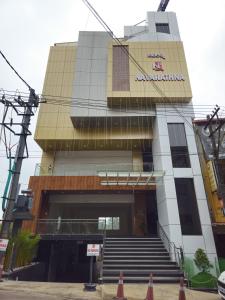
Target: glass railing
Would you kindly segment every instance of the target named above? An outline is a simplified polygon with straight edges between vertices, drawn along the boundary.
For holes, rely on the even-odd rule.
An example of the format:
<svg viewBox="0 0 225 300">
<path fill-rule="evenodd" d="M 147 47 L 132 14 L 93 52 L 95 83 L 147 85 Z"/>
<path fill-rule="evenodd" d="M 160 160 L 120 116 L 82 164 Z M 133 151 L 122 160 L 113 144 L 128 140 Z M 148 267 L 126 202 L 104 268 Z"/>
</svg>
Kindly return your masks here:
<svg viewBox="0 0 225 300">
<path fill-rule="evenodd" d="M 124 163 L 96 164 L 92 163 L 88 164 L 77 164 L 72 167 L 67 164 L 61 164 L 54 167 L 50 165 L 44 165 L 36 164 L 34 176 L 97 176 L 99 172 L 150 172 L 154 171 L 154 167 L 152 162 L 148 163 L 138 164 Z"/>
<path fill-rule="evenodd" d="M 63 235 L 105 235 L 105 231 L 106 225 L 104 220 L 99 221 L 98 219 L 63 219 L 59 218 L 57 219 L 39 219 L 37 223 L 37 233 L 41 235 L 54 235 L 58 234 Z"/>
</svg>

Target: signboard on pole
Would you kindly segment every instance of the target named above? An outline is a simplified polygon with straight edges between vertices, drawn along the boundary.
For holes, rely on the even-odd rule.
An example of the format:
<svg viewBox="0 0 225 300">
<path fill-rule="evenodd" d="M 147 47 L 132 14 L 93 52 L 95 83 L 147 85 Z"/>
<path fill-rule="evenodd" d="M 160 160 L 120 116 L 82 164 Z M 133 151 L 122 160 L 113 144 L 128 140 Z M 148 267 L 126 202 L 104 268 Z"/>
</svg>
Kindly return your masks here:
<svg viewBox="0 0 225 300">
<path fill-rule="evenodd" d="M 8 239 L 0 239 L 0 250 L 1 252 L 5 252 L 7 248 L 8 243 Z"/>
<path fill-rule="evenodd" d="M 100 254 L 100 245 L 98 244 L 88 244 L 87 247 L 87 256 L 99 256 Z"/>
</svg>

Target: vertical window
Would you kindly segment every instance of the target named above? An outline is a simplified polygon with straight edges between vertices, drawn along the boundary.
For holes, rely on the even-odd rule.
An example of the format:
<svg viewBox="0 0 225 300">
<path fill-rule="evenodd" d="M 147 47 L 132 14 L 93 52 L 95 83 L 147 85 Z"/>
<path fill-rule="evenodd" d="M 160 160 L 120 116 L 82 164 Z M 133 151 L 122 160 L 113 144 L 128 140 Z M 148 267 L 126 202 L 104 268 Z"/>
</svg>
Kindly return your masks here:
<svg viewBox="0 0 225 300">
<path fill-rule="evenodd" d="M 198 208 L 197 203 L 194 186 L 193 179 L 191 178 L 175 178 L 175 183 L 178 205 L 179 213 L 181 226 L 181 230 L 183 235 L 200 235 L 202 234 L 200 221 Z"/>
<path fill-rule="evenodd" d="M 153 170 L 153 159 L 152 152 L 142 152 L 143 164 L 143 171 L 146 172 L 152 172 Z"/>
<path fill-rule="evenodd" d="M 169 25 L 168 23 L 156 23 L 156 32 L 162 33 L 166 33 L 170 34 L 170 30 Z"/>
<path fill-rule="evenodd" d="M 113 46 L 113 60 L 112 81 L 112 90 L 115 91 L 128 91 L 130 90 L 129 69 L 129 58 L 128 53 L 129 49 L 128 46 Z"/>
<path fill-rule="evenodd" d="M 185 130 L 184 125 L 183 123 L 169 123 L 168 126 L 170 145 L 172 159 L 172 163 L 174 168 L 190 168 L 190 161 L 187 143 Z"/>
</svg>

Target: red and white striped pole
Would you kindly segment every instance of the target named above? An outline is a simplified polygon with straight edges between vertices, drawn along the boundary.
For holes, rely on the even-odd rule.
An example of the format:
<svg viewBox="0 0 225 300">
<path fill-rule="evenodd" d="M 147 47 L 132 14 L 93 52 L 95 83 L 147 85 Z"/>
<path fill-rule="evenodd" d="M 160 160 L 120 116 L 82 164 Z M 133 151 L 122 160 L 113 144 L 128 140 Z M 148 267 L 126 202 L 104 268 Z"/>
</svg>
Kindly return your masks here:
<svg viewBox="0 0 225 300">
<path fill-rule="evenodd" d="M 185 292 L 184 283 L 184 279 L 182 276 L 180 279 L 180 285 L 179 296 L 179 300 L 186 300 Z"/>
<path fill-rule="evenodd" d="M 148 287 L 147 294 L 145 300 L 154 300 L 153 287 L 153 279 L 152 272 L 150 275 Z"/>
<path fill-rule="evenodd" d="M 126 300 L 128 299 L 124 297 L 124 293 L 123 282 L 123 274 L 124 273 L 120 272 L 120 276 L 118 284 L 117 292 L 117 296 L 112 299 L 117 300 Z"/>
</svg>

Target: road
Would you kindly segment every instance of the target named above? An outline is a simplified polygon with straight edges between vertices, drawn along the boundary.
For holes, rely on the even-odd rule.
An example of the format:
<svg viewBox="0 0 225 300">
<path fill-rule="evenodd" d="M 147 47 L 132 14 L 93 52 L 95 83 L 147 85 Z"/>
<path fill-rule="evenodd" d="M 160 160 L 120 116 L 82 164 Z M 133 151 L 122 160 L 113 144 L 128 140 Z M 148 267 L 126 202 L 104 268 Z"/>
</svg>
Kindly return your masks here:
<svg viewBox="0 0 225 300">
<path fill-rule="evenodd" d="M 69 300 L 69 298 L 59 297 L 61 298 L 54 296 L 39 295 L 35 295 L 25 292 L 13 292 L 4 290 L 0 290 L 0 299 L 3 300 L 40 300 L 44 299 L 49 300 L 57 300 L 62 299 Z"/>
</svg>

